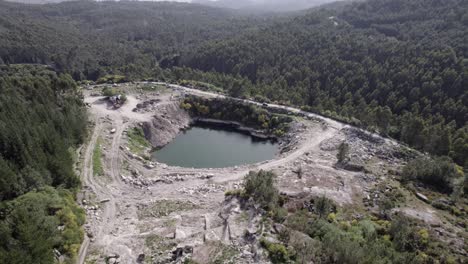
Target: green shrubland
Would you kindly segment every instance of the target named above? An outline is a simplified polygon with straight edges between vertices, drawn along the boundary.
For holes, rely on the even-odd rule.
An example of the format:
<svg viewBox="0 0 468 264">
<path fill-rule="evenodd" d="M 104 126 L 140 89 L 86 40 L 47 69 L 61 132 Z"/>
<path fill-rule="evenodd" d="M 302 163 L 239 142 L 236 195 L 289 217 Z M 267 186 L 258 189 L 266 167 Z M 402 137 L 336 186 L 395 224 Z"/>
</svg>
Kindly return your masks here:
<svg viewBox="0 0 468 264">
<path fill-rule="evenodd" d="M 257 173 L 251 171 L 244 180 L 244 189 L 245 195 L 239 196 L 242 200 L 250 198 L 265 210 L 264 216 L 268 217 L 269 221 L 285 225 L 277 235 L 278 242 L 262 237 L 259 242 L 266 250 L 273 263 L 307 263 L 311 261 L 315 263 L 433 263 L 455 263 L 463 258 L 453 253 L 445 242 L 439 241 L 425 224 L 399 214 L 393 214 L 391 220 L 378 218 L 371 215 L 366 215 L 358 219 L 354 219 L 348 215 L 342 214 L 342 210 L 331 200 L 323 196 L 312 198 L 306 208 L 274 213 L 282 209 L 285 200 L 279 196 L 278 191 L 274 185 L 275 174 L 271 172 L 261 171 Z"/>
</svg>

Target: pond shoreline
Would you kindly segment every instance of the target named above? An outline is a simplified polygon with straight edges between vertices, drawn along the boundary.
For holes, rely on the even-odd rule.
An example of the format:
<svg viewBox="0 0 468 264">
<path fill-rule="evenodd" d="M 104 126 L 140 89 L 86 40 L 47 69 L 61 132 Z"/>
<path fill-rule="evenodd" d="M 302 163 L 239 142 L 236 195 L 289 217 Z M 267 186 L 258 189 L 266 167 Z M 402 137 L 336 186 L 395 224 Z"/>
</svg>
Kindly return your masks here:
<svg viewBox="0 0 468 264">
<path fill-rule="evenodd" d="M 280 145 L 273 140 L 257 138 L 250 135 L 250 133 L 238 131 L 229 124 L 223 123 L 219 124 L 193 123 L 189 128 L 181 131 L 174 140 L 164 147 L 157 150 L 152 153 L 152 160 L 172 166 L 195 168 L 221 168 L 239 166 L 261 162 L 275 158 L 280 151 Z"/>
</svg>

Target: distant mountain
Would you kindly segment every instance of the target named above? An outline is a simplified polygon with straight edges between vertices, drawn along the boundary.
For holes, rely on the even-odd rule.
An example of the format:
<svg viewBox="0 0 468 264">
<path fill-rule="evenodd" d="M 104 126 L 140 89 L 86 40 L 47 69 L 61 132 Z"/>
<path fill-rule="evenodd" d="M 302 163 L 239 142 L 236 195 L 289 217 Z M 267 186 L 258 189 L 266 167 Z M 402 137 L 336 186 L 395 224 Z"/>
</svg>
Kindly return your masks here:
<svg viewBox="0 0 468 264">
<path fill-rule="evenodd" d="M 337 0 L 220 0 L 216 1 L 208 0 L 193 0 L 192 3 L 196 3 L 206 5 L 214 6 L 218 7 L 253 11 L 282 12 L 295 11 L 302 10 L 328 3 L 334 2 Z"/>
<path fill-rule="evenodd" d="M 144 1 L 158 1 L 181 2 L 187 2 L 222 8 L 228 8 L 246 11 L 263 12 L 285 12 L 302 10 L 329 3 L 339 1 L 339 0 L 141 0 Z M 42 4 L 57 3 L 69 1 L 75 1 L 73 0 L 5 0 L 11 2 L 16 2 L 28 4 Z M 137 0 L 126 0 L 129 1 L 139 1 Z M 348 1 L 348 0 L 340 0 L 342 1 Z"/>
<path fill-rule="evenodd" d="M 9 2 L 15 2 L 27 4 L 43 4 L 58 3 L 68 1 L 74 1 L 72 0 L 6 0 Z"/>
</svg>

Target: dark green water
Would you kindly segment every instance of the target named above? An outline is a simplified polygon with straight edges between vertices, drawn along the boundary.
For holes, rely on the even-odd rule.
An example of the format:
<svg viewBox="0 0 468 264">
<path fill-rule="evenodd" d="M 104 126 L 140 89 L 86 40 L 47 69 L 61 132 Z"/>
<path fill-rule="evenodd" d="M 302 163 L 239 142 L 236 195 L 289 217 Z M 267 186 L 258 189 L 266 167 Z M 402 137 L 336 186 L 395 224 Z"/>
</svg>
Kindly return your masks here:
<svg viewBox="0 0 468 264">
<path fill-rule="evenodd" d="M 278 144 L 268 140 L 262 140 L 256 139 L 248 135 L 225 129 L 201 127 L 196 126 L 191 128 L 178 136 L 170 143 L 153 154 L 153 158 L 160 162 L 173 166 L 201 168 L 219 168 L 239 165 L 256 163 L 274 158 L 279 149 Z"/>
</svg>

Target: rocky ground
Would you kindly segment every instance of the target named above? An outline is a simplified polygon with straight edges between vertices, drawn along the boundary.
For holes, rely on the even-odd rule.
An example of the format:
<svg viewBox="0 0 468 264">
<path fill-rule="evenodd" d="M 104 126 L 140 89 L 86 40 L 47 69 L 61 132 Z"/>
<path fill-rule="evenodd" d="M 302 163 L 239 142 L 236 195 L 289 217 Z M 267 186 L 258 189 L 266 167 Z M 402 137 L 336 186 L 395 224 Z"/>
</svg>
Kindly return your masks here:
<svg viewBox="0 0 468 264">
<path fill-rule="evenodd" d="M 237 199 L 225 199 L 225 191 L 242 188 L 242 178 L 251 170 L 273 170 L 278 176 L 278 187 L 281 192 L 300 201 L 313 195 L 324 195 L 332 199 L 339 205 L 354 208 L 356 214 L 376 210 L 379 199 L 398 185 L 392 178 L 409 156 L 396 142 L 341 124 L 332 120 L 311 115 L 297 117 L 292 129 L 282 140 L 282 151 L 275 159 L 257 164 L 218 169 L 201 169 L 173 167 L 150 160 L 130 151 L 127 132 L 134 127 L 142 127 L 153 146 L 163 146 L 172 140 L 181 130 L 189 125 L 190 118 L 179 106 L 178 96 L 189 93 L 201 96 L 219 96 L 214 94 L 176 87 L 157 92 L 142 92 L 135 83 L 120 86 L 129 93 L 127 103 L 119 109 L 114 109 L 105 103 L 100 96 L 90 96 L 96 91 L 86 91 L 85 101 L 90 105 L 89 111 L 93 125 L 90 141 L 82 151 L 83 167 L 81 171 L 84 186 L 80 201 L 88 214 L 86 226 L 87 237 L 80 251 L 79 263 L 180 263 L 188 257 L 199 263 L 215 263 L 217 259 L 224 263 L 269 263 L 258 243 L 253 243 L 246 234 L 261 235 L 261 220 L 253 211 L 242 210 Z M 416 199 L 416 206 L 398 209 L 411 216 L 435 223 L 442 223 L 438 213 Z M 105 174 L 99 177 L 93 173 L 92 153 L 99 141 L 102 151 Z M 344 142 L 349 144 L 349 160 L 344 164 L 337 164 L 338 146 Z"/>
</svg>

